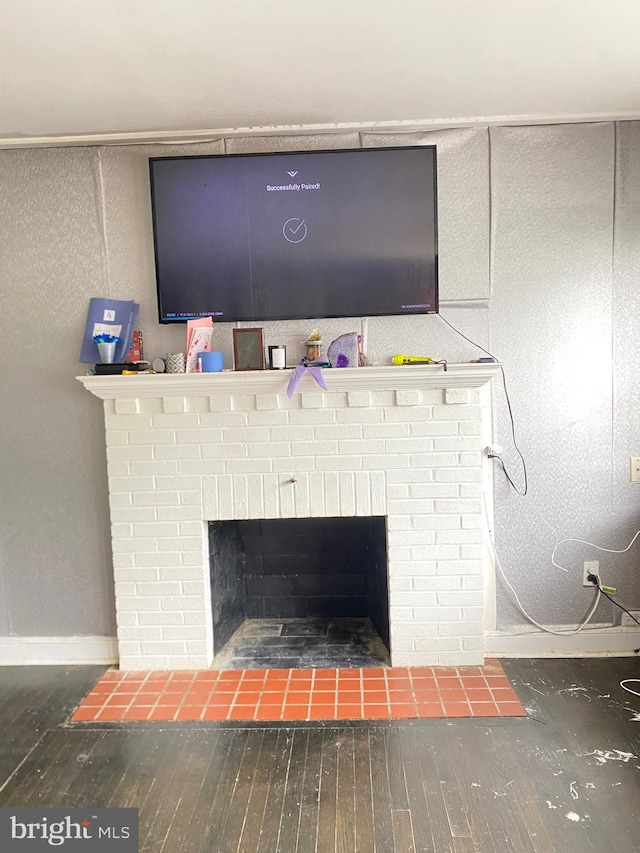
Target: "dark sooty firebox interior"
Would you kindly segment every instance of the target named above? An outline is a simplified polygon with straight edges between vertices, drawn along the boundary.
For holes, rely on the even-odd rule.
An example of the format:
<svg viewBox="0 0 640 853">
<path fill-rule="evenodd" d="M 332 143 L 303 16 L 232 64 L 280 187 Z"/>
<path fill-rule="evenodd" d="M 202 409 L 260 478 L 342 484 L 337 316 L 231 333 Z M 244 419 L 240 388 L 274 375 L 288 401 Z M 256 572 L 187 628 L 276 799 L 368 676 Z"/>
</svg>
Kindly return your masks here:
<svg viewBox="0 0 640 853">
<path fill-rule="evenodd" d="M 387 570 L 386 523 L 384 516 L 342 518 L 257 520 L 209 522 L 209 533 L 215 665 L 244 667 L 347 666 L 379 665 L 388 658 L 389 634 Z"/>
</svg>

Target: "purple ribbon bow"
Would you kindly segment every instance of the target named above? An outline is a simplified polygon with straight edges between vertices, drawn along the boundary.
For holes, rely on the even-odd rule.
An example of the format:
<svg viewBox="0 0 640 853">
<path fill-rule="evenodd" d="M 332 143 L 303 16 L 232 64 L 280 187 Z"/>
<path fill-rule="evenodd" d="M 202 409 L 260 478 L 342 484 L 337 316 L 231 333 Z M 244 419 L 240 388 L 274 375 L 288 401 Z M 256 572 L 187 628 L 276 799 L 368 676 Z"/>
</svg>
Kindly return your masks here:
<svg viewBox="0 0 640 853">
<path fill-rule="evenodd" d="M 290 400 L 294 393 L 298 384 L 305 372 L 309 373 L 320 387 L 327 390 L 323 374 L 323 369 L 319 367 L 299 365 L 300 366 L 295 367 L 290 378 L 287 389 L 287 395 Z"/>
</svg>

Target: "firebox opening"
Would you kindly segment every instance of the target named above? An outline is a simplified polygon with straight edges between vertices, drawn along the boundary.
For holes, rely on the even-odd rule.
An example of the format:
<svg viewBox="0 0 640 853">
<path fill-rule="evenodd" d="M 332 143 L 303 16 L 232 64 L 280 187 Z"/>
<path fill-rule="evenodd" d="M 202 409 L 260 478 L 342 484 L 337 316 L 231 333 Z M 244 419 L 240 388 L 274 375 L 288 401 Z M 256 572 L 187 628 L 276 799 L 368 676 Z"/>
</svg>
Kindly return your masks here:
<svg viewBox="0 0 640 853">
<path fill-rule="evenodd" d="M 389 626 L 386 519 L 382 516 L 369 517 L 256 520 L 209 522 L 209 541 L 213 615 L 214 667 L 225 661 L 225 647 L 236 633 L 244 649 L 255 647 L 254 661 L 286 656 L 288 668 L 293 654 L 299 667 L 323 665 L 342 666 L 378 665 L 389 657 Z M 265 652 L 265 647 L 270 647 L 273 654 Z"/>
</svg>

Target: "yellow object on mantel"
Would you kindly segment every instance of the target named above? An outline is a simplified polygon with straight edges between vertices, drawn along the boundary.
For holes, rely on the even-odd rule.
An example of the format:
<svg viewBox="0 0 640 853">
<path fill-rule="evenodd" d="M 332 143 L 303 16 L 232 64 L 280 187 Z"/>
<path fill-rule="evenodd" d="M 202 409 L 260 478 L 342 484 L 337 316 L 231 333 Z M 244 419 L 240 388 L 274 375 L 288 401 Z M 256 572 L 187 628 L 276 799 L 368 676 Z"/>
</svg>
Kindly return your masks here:
<svg viewBox="0 0 640 853">
<path fill-rule="evenodd" d="M 395 354 L 392 358 L 392 362 L 394 365 L 417 364 L 432 364 L 437 363 L 431 357 L 423 356 L 407 356 L 399 354 Z"/>
</svg>

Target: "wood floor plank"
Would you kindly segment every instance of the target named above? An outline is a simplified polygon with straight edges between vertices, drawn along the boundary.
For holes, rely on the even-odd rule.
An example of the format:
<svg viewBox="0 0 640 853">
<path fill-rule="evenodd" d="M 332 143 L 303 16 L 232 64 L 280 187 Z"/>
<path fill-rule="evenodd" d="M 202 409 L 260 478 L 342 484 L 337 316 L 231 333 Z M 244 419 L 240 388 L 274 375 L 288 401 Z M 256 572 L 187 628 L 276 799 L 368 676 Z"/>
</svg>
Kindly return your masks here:
<svg viewBox="0 0 640 853">
<path fill-rule="evenodd" d="M 369 731 L 369 743 L 373 800 L 374 839 L 376 853 L 382 853 L 393 849 L 393 831 L 392 808 L 387 759 L 387 752 L 384 728 L 373 726 Z"/>
<path fill-rule="evenodd" d="M 273 729 L 269 729 L 263 732 L 263 739 L 259 756 L 256 765 L 245 813 L 245 818 L 237 849 L 239 853 L 256 853 L 262 832 L 265 819 L 265 811 L 273 774 L 281 770 L 279 763 L 280 756 L 279 743 L 279 732 Z M 272 850 L 277 838 L 277 835 L 272 837 Z M 267 821 L 267 833 L 273 825 Z"/>
<path fill-rule="evenodd" d="M 323 731 L 322 754 L 318 808 L 318 824 L 316 846 L 316 853 L 335 853 L 336 847 L 336 835 L 337 803 L 338 740 L 335 729 L 328 728 Z"/>
<path fill-rule="evenodd" d="M 277 739 L 275 749 L 275 761 L 269 781 L 261 829 L 257 844 L 251 853 L 272 853 L 278 849 L 280 841 L 280 835 L 284 817 L 284 808 L 285 795 L 291 776 L 291 760 L 295 730 L 279 729 L 277 733 Z M 299 810 L 300 799 L 298 795 L 297 808 Z M 294 824 L 297 832 L 297 816 Z"/>
<path fill-rule="evenodd" d="M 273 834 L 276 840 L 275 844 L 271 843 L 270 836 L 266 831 L 260 841 L 259 853 L 289 853 L 296 850 L 303 798 L 309 736 L 308 729 L 295 729 L 288 738 L 289 752 L 282 764 L 286 768 L 271 785 L 275 802 L 281 801 L 280 808 L 268 809 L 268 816 L 272 814 L 274 819 L 279 818 L 277 826 L 274 825 Z"/>
<path fill-rule="evenodd" d="M 352 729 L 348 728 L 342 730 L 337 742 L 337 783 L 335 853 L 351 853 L 355 850 L 356 832 L 355 787 L 355 749 Z"/>
<path fill-rule="evenodd" d="M 308 732 L 308 737 L 303 788 L 296 842 L 295 853 L 315 853 L 318 830 L 318 816 L 323 752 L 324 732 L 322 728 L 311 728 Z M 289 853 L 283 846 L 283 853 Z"/>
<path fill-rule="evenodd" d="M 392 813 L 393 830 L 394 844 L 393 849 L 394 853 L 415 853 L 416 848 L 414 841 L 411 813 L 409 809 L 394 809 Z"/>
<path fill-rule="evenodd" d="M 400 732 L 401 740 L 402 758 L 407 791 L 408 804 L 412 818 L 412 825 L 415 848 L 418 853 L 442 853 L 435 843 L 422 779 L 423 769 L 419 759 L 414 728 L 408 728 Z"/>
<path fill-rule="evenodd" d="M 246 811 L 250 796 L 257 767 L 259 763 L 265 732 L 257 729 L 246 730 L 244 752 L 231 790 L 227 808 L 221 817 L 218 830 L 214 835 L 215 842 L 214 849 L 236 851 L 242 832 L 246 815 Z"/>
<path fill-rule="evenodd" d="M 372 774 L 370 747 L 368 733 L 365 727 L 358 727 L 353 730 L 354 744 L 354 769 L 355 821 L 355 850 L 359 853 L 364 853 L 375 850 L 374 831 Z"/>
</svg>

